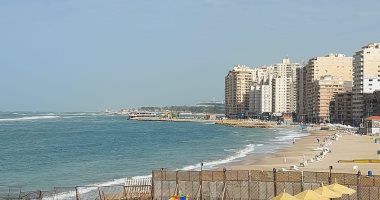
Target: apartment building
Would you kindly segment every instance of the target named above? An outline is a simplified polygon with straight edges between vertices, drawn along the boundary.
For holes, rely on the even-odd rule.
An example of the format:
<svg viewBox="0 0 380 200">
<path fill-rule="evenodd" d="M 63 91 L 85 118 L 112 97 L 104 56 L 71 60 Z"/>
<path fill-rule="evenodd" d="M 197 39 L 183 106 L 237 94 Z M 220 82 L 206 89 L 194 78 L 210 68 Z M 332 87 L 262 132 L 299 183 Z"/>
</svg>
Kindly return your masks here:
<svg viewBox="0 0 380 200">
<path fill-rule="evenodd" d="M 352 92 L 342 92 L 344 93 L 339 93 L 334 95 L 334 99 L 330 102 L 330 121 L 333 123 L 338 123 L 346 125 L 348 125 L 352 124 L 352 106 L 351 108 L 352 100 Z"/>
<path fill-rule="evenodd" d="M 249 101 L 250 101 L 249 108 L 249 112 L 253 115 L 257 115 L 261 114 L 265 112 L 271 113 L 272 111 L 272 86 L 270 85 L 254 85 L 256 86 L 251 86 L 250 96 Z"/>
<path fill-rule="evenodd" d="M 312 122 L 317 122 L 321 119 L 328 119 L 329 114 L 328 109 L 329 102 L 325 102 L 320 99 L 318 101 L 317 95 L 322 92 L 317 90 L 320 88 L 330 87 L 323 85 L 330 82 L 335 85 L 332 81 L 326 80 L 316 83 L 315 82 L 321 79 L 321 77 L 327 76 L 331 76 L 334 80 L 345 81 L 352 81 L 352 57 L 347 57 L 342 54 L 330 54 L 323 57 L 315 57 L 309 60 L 305 66 L 301 71 L 304 77 L 298 80 L 300 82 L 297 84 L 302 84 L 303 91 L 298 93 L 302 93 L 303 97 L 298 100 L 303 99 L 303 113 L 298 114 L 304 114 L 307 121 Z M 320 107 L 320 103 L 323 103 L 323 108 Z M 326 111 L 325 106 L 328 106 Z"/>
<path fill-rule="evenodd" d="M 297 63 L 291 63 L 290 59 L 288 58 L 283 58 L 282 63 L 274 64 L 273 67 L 273 73 L 274 78 L 288 78 L 286 79 L 277 79 L 277 82 L 281 80 L 286 81 L 283 83 L 287 85 L 285 96 L 286 95 L 288 105 L 287 106 L 287 112 L 291 113 L 292 112 L 296 112 L 297 106 L 297 90 L 298 92 L 297 85 L 297 69 L 301 67 L 301 65 Z"/>
<path fill-rule="evenodd" d="M 301 67 L 296 69 L 296 73 L 297 81 L 296 79 L 297 97 L 297 107 L 296 105 L 297 121 L 300 122 L 305 122 L 306 120 L 306 103 L 304 99 L 305 97 L 306 99 L 305 93 L 306 95 L 306 89 L 305 85 L 306 81 L 306 72 L 305 67 Z"/>
<path fill-rule="evenodd" d="M 235 65 L 232 70 L 230 70 L 225 78 L 225 113 L 227 117 L 232 118 L 243 118 L 247 116 L 249 109 L 249 95 L 253 81 L 252 82 L 253 76 L 253 69 L 249 68 L 244 65 Z"/>
<path fill-rule="evenodd" d="M 321 76 L 320 79 L 313 82 L 312 92 L 313 104 L 312 111 L 309 116 L 311 121 L 317 123 L 319 122 L 330 121 L 330 102 L 334 99 L 334 95 L 341 93 L 348 92 L 352 90 L 352 81 L 345 81 L 340 77 L 334 77 L 330 75 Z"/>
<path fill-rule="evenodd" d="M 290 100 L 291 88 L 291 78 L 279 77 L 281 78 L 273 78 L 272 83 L 272 112 L 276 114 L 276 115 L 280 115 L 283 113 L 290 113 L 292 112 Z"/>
<path fill-rule="evenodd" d="M 379 84 L 378 86 L 380 75 L 380 43 L 372 43 L 363 47 L 355 53 L 353 63 L 353 74 L 354 78 L 353 87 L 353 98 L 352 102 L 353 116 L 353 126 L 359 126 L 362 124 L 363 118 L 365 115 L 365 102 L 364 95 L 366 94 L 373 93 L 376 89 L 380 89 Z"/>
</svg>

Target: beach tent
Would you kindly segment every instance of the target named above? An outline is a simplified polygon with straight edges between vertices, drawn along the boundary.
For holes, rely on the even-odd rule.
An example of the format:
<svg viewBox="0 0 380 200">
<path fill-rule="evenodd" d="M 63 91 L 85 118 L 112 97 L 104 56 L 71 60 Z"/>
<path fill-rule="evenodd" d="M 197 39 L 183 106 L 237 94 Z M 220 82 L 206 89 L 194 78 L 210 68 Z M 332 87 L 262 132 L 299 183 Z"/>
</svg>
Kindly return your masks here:
<svg viewBox="0 0 380 200">
<path fill-rule="evenodd" d="M 323 186 L 322 184 L 322 186 L 314 190 L 316 192 L 324 197 L 329 198 L 338 198 L 342 196 L 342 193 L 338 192 L 339 191 L 334 191 L 330 189 L 326 186 Z"/>
<path fill-rule="evenodd" d="M 337 183 L 336 179 L 335 178 L 335 183 L 332 184 L 327 186 L 325 186 L 331 190 L 344 194 L 352 195 L 353 194 L 357 191 L 353 189 L 352 189 Z"/>
<path fill-rule="evenodd" d="M 285 192 L 283 192 L 281 193 L 275 197 L 274 197 L 270 200 L 299 200 L 299 199 Z"/>
<path fill-rule="evenodd" d="M 329 200 L 328 198 L 324 197 L 317 193 L 311 190 L 306 190 L 294 196 L 297 198 L 301 200 Z"/>
</svg>

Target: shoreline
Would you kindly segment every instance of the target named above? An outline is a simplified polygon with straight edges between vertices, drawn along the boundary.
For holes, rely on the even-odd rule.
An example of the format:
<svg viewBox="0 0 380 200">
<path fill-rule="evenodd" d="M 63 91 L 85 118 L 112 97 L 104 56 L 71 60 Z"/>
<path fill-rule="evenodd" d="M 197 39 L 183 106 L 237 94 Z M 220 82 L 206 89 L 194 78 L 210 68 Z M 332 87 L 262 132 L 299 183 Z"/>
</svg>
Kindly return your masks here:
<svg viewBox="0 0 380 200">
<path fill-rule="evenodd" d="M 291 144 L 285 147 L 275 150 L 271 153 L 265 153 L 261 155 L 255 154 L 251 154 L 243 158 L 239 161 L 228 164 L 217 169 L 225 168 L 228 170 L 260 170 L 271 171 L 275 168 L 281 171 L 295 170 L 306 171 L 310 171 L 329 172 L 329 166 L 333 167 L 332 172 L 347 173 L 357 173 L 358 169 L 363 174 L 367 174 L 368 171 L 372 171 L 373 174 L 380 174 L 380 163 L 356 163 L 352 162 L 344 163 L 338 163 L 339 160 L 375 159 L 380 159 L 377 154 L 377 150 L 380 149 L 380 143 L 374 143 L 373 136 L 363 136 L 341 132 L 336 130 L 320 130 L 316 131 L 309 131 L 309 135 L 301 137 L 296 140 L 295 144 Z M 318 155 L 322 151 L 321 146 L 321 141 L 319 144 L 316 138 L 320 138 L 321 139 L 336 134 L 343 136 L 334 140 L 330 140 L 331 144 L 325 148 L 332 152 L 326 154 L 321 160 L 315 160 L 315 155 Z M 308 163 L 312 158 L 315 161 Z M 302 162 L 306 166 L 301 166 Z"/>
</svg>

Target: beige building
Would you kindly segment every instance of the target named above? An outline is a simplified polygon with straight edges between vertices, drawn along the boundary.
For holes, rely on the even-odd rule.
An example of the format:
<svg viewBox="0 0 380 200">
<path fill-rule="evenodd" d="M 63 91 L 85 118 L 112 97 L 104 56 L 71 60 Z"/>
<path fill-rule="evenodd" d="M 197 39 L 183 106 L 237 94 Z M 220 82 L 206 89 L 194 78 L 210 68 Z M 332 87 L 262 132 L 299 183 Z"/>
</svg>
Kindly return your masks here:
<svg viewBox="0 0 380 200">
<path fill-rule="evenodd" d="M 256 115 L 261 114 L 265 112 L 271 113 L 272 111 L 272 86 L 270 85 L 254 85 L 256 86 L 251 86 L 250 96 L 249 101 L 250 102 L 249 106 L 249 110 L 250 114 Z"/>
<path fill-rule="evenodd" d="M 340 77 L 335 77 L 328 75 L 320 77 L 320 79 L 313 82 L 312 93 L 312 115 L 310 116 L 314 122 L 330 121 L 330 103 L 333 99 L 336 94 L 347 92 L 351 91 L 352 87 L 352 81 L 344 81 L 344 79 Z"/>
<path fill-rule="evenodd" d="M 248 114 L 249 106 L 249 95 L 252 84 L 253 70 L 249 68 L 244 65 L 236 65 L 230 70 L 228 74 L 225 78 L 225 108 L 226 116 L 230 118 L 239 118 L 244 117 Z"/>
<path fill-rule="evenodd" d="M 334 80 L 345 81 L 352 81 L 352 57 L 347 57 L 342 54 L 330 54 L 323 57 L 317 57 L 310 59 L 303 69 L 301 70 L 304 77 L 298 80 L 300 82 L 297 84 L 302 84 L 303 91 L 297 93 L 304 93 L 302 98 L 304 103 L 303 108 L 303 113 L 298 114 L 304 114 L 308 122 L 318 122 L 322 118 L 324 119 L 329 117 L 328 106 L 330 102 L 325 102 L 321 99 L 319 100 L 315 96 L 321 92 L 316 89 L 325 87 L 324 84 L 332 81 L 328 81 L 328 80 L 317 83 L 314 83 L 319 80 L 324 76 L 331 76 Z M 323 108 L 319 108 L 321 102 L 323 104 Z M 327 110 L 324 109 L 325 105 L 327 104 Z"/>
<path fill-rule="evenodd" d="M 364 95 L 369 94 L 378 89 L 380 89 L 379 82 L 380 84 L 380 43 L 372 43 L 363 47 L 355 53 L 353 63 L 353 98 L 352 102 L 353 120 L 353 126 L 359 126 L 361 125 L 366 112 L 365 108 Z"/>
<path fill-rule="evenodd" d="M 334 99 L 330 102 L 330 121 L 333 123 L 338 123 L 346 125 L 350 125 L 352 122 L 352 109 L 351 105 L 352 101 L 352 92 L 345 92 L 343 93 L 339 93 L 334 95 Z"/>
</svg>

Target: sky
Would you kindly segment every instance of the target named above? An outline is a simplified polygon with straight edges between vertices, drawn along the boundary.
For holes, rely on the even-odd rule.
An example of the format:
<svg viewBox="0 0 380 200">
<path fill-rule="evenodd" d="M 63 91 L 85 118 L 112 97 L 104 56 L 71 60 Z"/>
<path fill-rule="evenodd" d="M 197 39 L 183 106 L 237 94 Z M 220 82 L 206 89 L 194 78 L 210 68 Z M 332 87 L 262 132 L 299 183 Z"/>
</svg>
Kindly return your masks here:
<svg viewBox="0 0 380 200">
<path fill-rule="evenodd" d="M 194 0 L 188 1 L 164 0 L 0 0 L 0 111 L 97 111 L 144 106 L 192 105 L 202 101 L 224 99 L 224 78 L 234 64 L 243 64 L 253 67 L 278 63 L 284 57 L 288 56 L 292 61 L 302 63 L 313 57 L 326 55 L 330 53 L 341 53 L 351 56 L 363 46 L 371 42 L 380 42 L 380 19 L 379 15 L 380 1 L 296 0 Z"/>
</svg>

